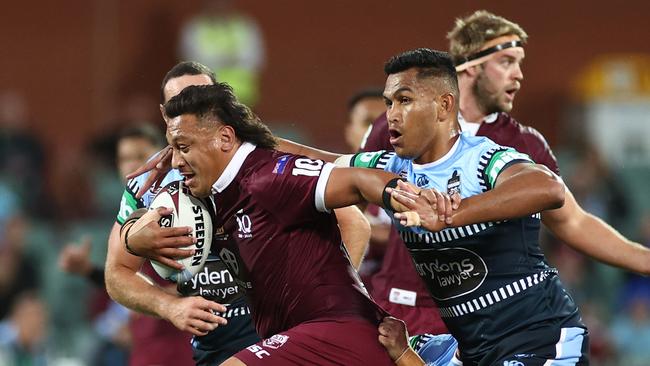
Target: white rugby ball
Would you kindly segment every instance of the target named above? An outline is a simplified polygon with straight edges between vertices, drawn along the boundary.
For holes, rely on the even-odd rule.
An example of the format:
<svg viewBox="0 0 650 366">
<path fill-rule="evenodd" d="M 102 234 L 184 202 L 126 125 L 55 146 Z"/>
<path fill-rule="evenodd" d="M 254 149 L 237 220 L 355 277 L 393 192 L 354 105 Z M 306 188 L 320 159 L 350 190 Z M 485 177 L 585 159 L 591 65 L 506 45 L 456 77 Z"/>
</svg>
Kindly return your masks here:
<svg viewBox="0 0 650 366">
<path fill-rule="evenodd" d="M 191 195 L 188 189 L 184 186 L 183 181 L 174 181 L 163 188 L 153 199 L 149 209 L 155 209 L 161 207 L 173 208 L 173 212 L 167 216 L 161 217 L 159 223 L 161 227 L 177 227 L 188 226 L 193 229 L 191 235 L 197 238 L 197 243 L 180 249 L 195 249 L 195 254 L 189 257 L 177 259 L 178 263 L 182 264 L 185 268 L 179 271 L 151 259 L 152 266 L 160 277 L 179 283 L 187 282 L 197 273 L 201 271 L 207 258 L 211 247 L 213 228 L 210 213 L 204 201 Z"/>
</svg>

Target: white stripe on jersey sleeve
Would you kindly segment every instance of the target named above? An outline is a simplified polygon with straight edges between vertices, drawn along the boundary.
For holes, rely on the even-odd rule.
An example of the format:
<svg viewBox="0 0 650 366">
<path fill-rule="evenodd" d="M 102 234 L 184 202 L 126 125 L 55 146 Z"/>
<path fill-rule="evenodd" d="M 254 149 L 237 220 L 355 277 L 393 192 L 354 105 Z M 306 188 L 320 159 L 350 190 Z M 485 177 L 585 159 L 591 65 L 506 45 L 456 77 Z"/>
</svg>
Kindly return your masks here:
<svg viewBox="0 0 650 366">
<path fill-rule="evenodd" d="M 325 191 L 331 172 L 335 165 L 331 163 L 326 163 L 321 170 L 318 181 L 316 186 L 315 195 L 315 207 L 319 212 L 323 212 L 330 213 L 330 211 L 325 205 Z"/>
</svg>

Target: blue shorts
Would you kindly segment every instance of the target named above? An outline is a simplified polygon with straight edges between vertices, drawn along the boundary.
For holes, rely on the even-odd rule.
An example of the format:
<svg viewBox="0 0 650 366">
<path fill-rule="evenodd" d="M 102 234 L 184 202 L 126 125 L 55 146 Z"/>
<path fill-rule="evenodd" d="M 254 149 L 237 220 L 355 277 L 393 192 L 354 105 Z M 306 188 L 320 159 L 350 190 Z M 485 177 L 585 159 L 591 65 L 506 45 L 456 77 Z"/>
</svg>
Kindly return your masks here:
<svg viewBox="0 0 650 366">
<path fill-rule="evenodd" d="M 486 366 L 490 365 L 517 366 L 561 366 L 588 365 L 588 331 L 581 327 L 565 327 L 558 330 L 546 328 L 517 334 L 502 340 L 479 360 L 467 360 L 461 361 L 455 357 L 457 342 L 451 335 L 422 335 L 411 337 L 410 344 L 425 362 L 427 366 Z"/>
</svg>

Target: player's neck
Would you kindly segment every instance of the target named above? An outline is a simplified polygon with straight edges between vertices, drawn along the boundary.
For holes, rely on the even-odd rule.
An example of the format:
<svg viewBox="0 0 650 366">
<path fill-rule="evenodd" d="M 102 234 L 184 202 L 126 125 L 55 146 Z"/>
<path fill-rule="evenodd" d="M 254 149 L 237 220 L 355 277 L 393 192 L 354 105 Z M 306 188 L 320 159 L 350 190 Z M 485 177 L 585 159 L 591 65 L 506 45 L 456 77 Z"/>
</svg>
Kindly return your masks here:
<svg viewBox="0 0 650 366">
<path fill-rule="evenodd" d="M 425 164 L 437 161 L 446 155 L 452 148 L 459 137 L 461 131 L 458 122 L 454 121 L 447 128 L 443 129 L 436 134 L 436 136 L 433 140 L 430 148 L 419 157 L 413 160 L 417 164 Z"/>
<path fill-rule="evenodd" d="M 459 109 L 465 122 L 470 123 L 481 123 L 486 116 L 485 112 L 480 107 L 475 95 L 472 90 L 473 83 L 473 79 L 463 73 L 458 77 L 460 94 Z"/>
</svg>

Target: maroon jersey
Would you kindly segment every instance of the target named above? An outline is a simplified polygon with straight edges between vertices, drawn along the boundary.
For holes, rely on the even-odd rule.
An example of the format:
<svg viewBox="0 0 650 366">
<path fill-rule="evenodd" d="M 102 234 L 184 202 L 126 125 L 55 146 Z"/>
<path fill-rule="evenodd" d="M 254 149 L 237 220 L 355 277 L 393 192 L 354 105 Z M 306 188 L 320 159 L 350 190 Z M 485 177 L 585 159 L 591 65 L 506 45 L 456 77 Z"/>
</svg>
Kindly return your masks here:
<svg viewBox="0 0 650 366">
<path fill-rule="evenodd" d="M 557 161 L 544 136 L 532 127 L 523 125 L 518 122 L 508 114 L 503 112 L 498 114 L 496 121 L 489 123 L 481 123 L 476 135 L 488 137 L 498 144 L 514 148 L 518 151 L 528 154 L 536 163 L 544 165 L 559 176 L 560 173 Z"/>
<path fill-rule="evenodd" d="M 265 338 L 309 321 L 327 321 L 347 318 L 358 319 L 377 325 L 384 313 L 367 295 L 345 252 L 335 218 L 324 206 L 324 191 L 333 165 L 322 161 L 264 149 L 256 149 L 253 144 L 243 143 L 213 187 L 215 210 L 215 237 L 212 244 L 246 291 L 252 307 L 252 315 L 258 334 Z"/>
<path fill-rule="evenodd" d="M 427 333 L 436 334 L 449 333 L 440 316 L 437 307 L 424 283 L 415 270 L 410 254 L 395 228 L 393 226 L 380 270 L 371 278 L 371 286 L 372 296 L 376 302 L 394 316 L 405 321 L 407 325 L 409 333 L 413 335 Z M 386 115 L 382 114 L 374 123 L 362 151 L 394 150 L 389 141 L 388 125 Z"/>
</svg>

